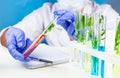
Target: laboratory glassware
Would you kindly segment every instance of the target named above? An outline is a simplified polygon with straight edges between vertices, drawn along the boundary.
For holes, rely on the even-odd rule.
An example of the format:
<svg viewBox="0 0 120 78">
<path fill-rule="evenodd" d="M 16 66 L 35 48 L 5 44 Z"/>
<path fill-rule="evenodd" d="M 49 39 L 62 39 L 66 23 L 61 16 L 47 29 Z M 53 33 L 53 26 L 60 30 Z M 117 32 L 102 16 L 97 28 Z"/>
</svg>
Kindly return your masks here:
<svg viewBox="0 0 120 78">
<path fill-rule="evenodd" d="M 54 22 L 56 22 L 57 18 L 56 16 L 49 24 L 47 27 L 48 28 L 44 28 L 46 29 L 42 32 L 43 33 L 39 35 L 35 40 L 27 49 L 23 54 L 24 58 L 27 58 L 34 50 L 45 37 L 48 32 L 49 32 L 55 27 Z"/>
</svg>

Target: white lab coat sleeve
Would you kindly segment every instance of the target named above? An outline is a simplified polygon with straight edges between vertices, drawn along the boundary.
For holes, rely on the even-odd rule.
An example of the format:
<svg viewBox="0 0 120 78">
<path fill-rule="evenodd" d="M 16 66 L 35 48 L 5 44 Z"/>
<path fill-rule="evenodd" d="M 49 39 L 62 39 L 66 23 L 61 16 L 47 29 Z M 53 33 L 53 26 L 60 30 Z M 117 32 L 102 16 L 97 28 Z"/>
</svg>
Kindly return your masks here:
<svg viewBox="0 0 120 78">
<path fill-rule="evenodd" d="M 44 6 L 39 9 L 35 11 L 23 19 L 23 21 L 22 21 L 18 24 L 16 26 L 22 29 L 23 31 L 24 29 L 24 31 L 30 39 L 34 40 L 37 36 L 41 34 L 43 31 L 48 25 L 51 21 L 52 20 L 54 19 L 54 15 L 53 13 L 55 9 L 59 8 L 59 6 L 56 2 L 54 5 L 49 4 L 51 3 L 47 3 L 43 5 Z M 55 23 L 55 28 L 50 32 L 45 36 L 47 37 L 45 37 L 48 44 L 48 45 L 53 46 L 65 46 L 69 45 L 70 41 L 69 37 L 66 31 L 60 26 L 56 24 Z"/>
<path fill-rule="evenodd" d="M 111 6 L 107 4 L 102 4 L 104 5 L 99 5 L 96 12 L 103 14 L 106 18 L 106 29 L 109 30 L 115 30 L 116 28 L 116 20 L 119 16 L 119 15 Z"/>
<path fill-rule="evenodd" d="M 26 37 L 31 39 L 33 41 L 43 30 L 43 13 L 44 9 L 47 9 L 43 7 L 40 8 L 34 11 L 28 15 L 24 18 L 23 19 L 23 20 L 19 22 L 15 25 L 13 26 L 21 29 L 25 32 Z"/>
<path fill-rule="evenodd" d="M 21 21 L 14 25 L 14 27 L 19 28 L 25 32 L 26 38 L 30 38 L 33 42 L 35 40 L 37 36 L 39 36 L 48 25 L 51 21 L 52 19 L 53 21 L 54 16 L 53 11 L 54 13 L 54 10 L 59 8 L 59 4 L 57 3 L 56 3 L 53 5 L 49 3 L 45 3 L 42 7 L 34 11 L 28 15 Z M 45 38 L 46 38 L 48 44 L 52 46 L 64 46 L 69 45 L 70 40 L 68 35 L 66 31 L 59 25 L 55 24 L 55 28 L 49 33 L 47 34 Z"/>
<path fill-rule="evenodd" d="M 25 33 L 26 37 L 26 38 L 30 38 L 33 42 L 35 40 L 37 36 L 39 36 L 48 25 L 51 21 L 52 19 L 53 21 L 54 15 L 53 13 L 55 9 L 59 8 L 59 5 L 57 3 L 53 5 L 49 3 L 45 3 L 42 7 L 34 11 L 28 15 L 21 21 L 14 25 L 14 27 L 22 29 Z M 48 44 L 52 46 L 64 46 L 68 45 L 69 41 L 70 41 L 69 38 L 69 37 L 65 30 L 60 26 L 56 24 L 55 23 L 55 28 L 48 34 L 47 35 L 45 38 L 46 38 Z"/>
</svg>

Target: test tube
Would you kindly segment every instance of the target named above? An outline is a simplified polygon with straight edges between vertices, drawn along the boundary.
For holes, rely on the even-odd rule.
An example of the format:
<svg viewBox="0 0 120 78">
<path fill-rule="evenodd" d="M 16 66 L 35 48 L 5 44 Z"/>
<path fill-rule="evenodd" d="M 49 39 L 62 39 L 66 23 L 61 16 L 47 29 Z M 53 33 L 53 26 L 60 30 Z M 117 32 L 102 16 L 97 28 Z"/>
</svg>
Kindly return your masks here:
<svg viewBox="0 0 120 78">
<path fill-rule="evenodd" d="M 98 41 L 99 39 L 98 50 L 100 52 L 105 52 L 105 46 L 106 42 L 105 44 L 106 40 L 106 17 L 100 14 L 99 18 L 100 16 L 99 21 L 99 34 L 98 38 L 99 36 Z M 104 60 L 99 59 L 99 76 L 101 76 L 101 78 L 104 78 L 104 68 L 105 64 Z"/>
<path fill-rule="evenodd" d="M 92 41 L 92 47 L 93 49 L 97 49 L 98 47 L 98 42 L 99 44 L 98 39 L 98 33 L 99 19 L 99 14 L 96 14 L 95 12 L 94 17 L 94 24 L 93 28 Z M 91 56 L 91 75 L 95 75 L 98 76 L 98 69 L 99 61 L 97 57 Z"/>
<path fill-rule="evenodd" d="M 93 22 L 94 19 L 92 14 L 88 15 L 87 16 L 87 22 L 85 32 L 85 44 L 86 46 L 91 48 L 92 46 L 91 42 L 92 36 L 92 30 L 93 24 L 94 20 Z M 85 59 L 84 68 L 86 72 L 90 72 L 91 64 L 91 58 L 90 60 L 91 56 L 89 54 L 85 54 Z"/>
<path fill-rule="evenodd" d="M 77 19 L 75 29 L 75 38 L 77 42 L 79 42 L 80 34 L 80 12 L 78 11 L 76 11 L 76 15 Z"/>
<path fill-rule="evenodd" d="M 115 43 L 115 47 L 114 47 L 116 55 L 120 55 L 120 18 L 117 18 L 117 27 L 116 32 Z"/>
<path fill-rule="evenodd" d="M 85 35 L 87 23 L 87 14 L 83 14 L 81 15 L 81 19 L 80 32 L 81 32 L 80 35 L 80 40 L 84 45 L 85 43 L 85 39 L 86 41 L 85 37 L 86 33 Z"/>
<path fill-rule="evenodd" d="M 116 32 L 115 43 L 115 47 L 114 48 L 116 56 L 120 56 L 120 18 L 117 18 L 117 25 Z M 113 77 L 111 78 L 120 78 L 120 66 L 114 64 L 113 67 Z"/>
<path fill-rule="evenodd" d="M 100 51 L 104 52 L 105 51 L 105 47 L 106 33 L 106 17 L 102 15 L 100 15 L 99 28 L 99 37 L 98 35 L 99 39 L 98 37 L 99 40 L 98 51 Z"/>
<path fill-rule="evenodd" d="M 39 44 L 45 37 L 45 34 L 42 34 L 33 42 L 23 54 L 24 58 L 27 58 L 33 51 Z"/>
<path fill-rule="evenodd" d="M 81 25 L 82 21 L 81 20 L 82 16 L 81 12 L 77 10 L 76 13 L 77 18 L 75 30 L 75 38 L 78 43 L 82 43 L 81 37 L 82 39 L 83 37 L 81 33 L 81 27 L 82 23 Z M 74 57 L 76 57 L 79 62 L 80 66 L 80 68 L 84 68 L 84 64 L 83 66 L 84 60 L 84 53 L 79 50 L 75 49 L 74 50 L 74 54 L 76 54 L 76 56 Z M 78 57 L 79 58 L 77 58 L 77 57 Z"/>
<path fill-rule="evenodd" d="M 51 31 L 54 27 L 54 22 L 56 21 L 57 17 L 54 19 L 53 19 L 47 27 L 42 33 L 42 34 L 39 35 L 35 40 L 27 49 L 23 54 L 24 58 L 27 58 L 34 50 L 45 37 L 46 34 Z"/>
</svg>

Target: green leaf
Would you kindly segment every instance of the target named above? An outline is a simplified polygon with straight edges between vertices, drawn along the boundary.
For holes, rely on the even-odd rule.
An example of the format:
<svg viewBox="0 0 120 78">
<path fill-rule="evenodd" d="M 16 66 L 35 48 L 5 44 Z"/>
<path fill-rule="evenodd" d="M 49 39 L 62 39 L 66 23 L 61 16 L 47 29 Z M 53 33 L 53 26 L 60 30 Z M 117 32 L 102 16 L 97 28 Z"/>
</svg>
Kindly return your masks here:
<svg viewBox="0 0 120 78">
<path fill-rule="evenodd" d="M 81 22 L 82 22 L 82 26 L 81 26 L 83 30 L 85 28 L 86 24 L 86 20 L 85 15 L 82 15 Z"/>
<path fill-rule="evenodd" d="M 118 23 L 116 33 L 115 41 L 115 45 L 114 49 L 116 50 L 116 54 L 120 54 L 119 47 L 120 49 L 120 21 L 118 21 Z"/>
<path fill-rule="evenodd" d="M 98 43 L 99 43 L 97 39 L 98 38 L 94 38 L 94 40 L 92 42 L 92 47 L 93 49 L 97 49 L 98 47 Z"/>
<path fill-rule="evenodd" d="M 88 26 L 93 26 L 93 20 L 91 15 L 88 19 Z"/>
<path fill-rule="evenodd" d="M 104 18 L 104 16 L 102 15 L 100 15 L 99 24 L 103 22 Z"/>
<path fill-rule="evenodd" d="M 101 36 L 103 36 L 106 32 L 103 28 L 102 31 Z"/>
<path fill-rule="evenodd" d="M 103 40 L 105 40 L 105 38 L 100 39 Z"/>
<path fill-rule="evenodd" d="M 120 33 L 120 20 L 118 23 L 116 34 L 116 38 Z"/>
<path fill-rule="evenodd" d="M 79 29 L 80 23 L 80 19 L 79 12 L 76 12 L 77 19 L 76 24 L 76 29 Z"/>
<path fill-rule="evenodd" d="M 51 25 L 50 23 L 50 27 L 49 25 L 47 29 L 44 33 L 45 34 L 49 32 L 53 29 L 55 25 L 53 23 Z"/>
<path fill-rule="evenodd" d="M 75 35 L 77 42 L 79 40 L 79 36 L 80 24 L 80 16 L 78 11 L 76 11 L 76 16 L 77 18 L 75 30 Z"/>
<path fill-rule="evenodd" d="M 80 36 L 80 42 L 84 42 L 84 37 L 81 33 Z"/>
<path fill-rule="evenodd" d="M 79 31 L 78 31 L 76 37 L 76 39 L 79 43 L 80 33 Z"/>
</svg>

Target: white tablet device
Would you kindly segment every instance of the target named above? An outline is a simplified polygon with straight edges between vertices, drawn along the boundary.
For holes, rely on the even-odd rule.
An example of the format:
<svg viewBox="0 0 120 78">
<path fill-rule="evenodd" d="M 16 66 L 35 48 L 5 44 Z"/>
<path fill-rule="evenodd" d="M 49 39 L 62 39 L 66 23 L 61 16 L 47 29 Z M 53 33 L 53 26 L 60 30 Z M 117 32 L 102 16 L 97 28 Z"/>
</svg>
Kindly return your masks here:
<svg viewBox="0 0 120 78">
<path fill-rule="evenodd" d="M 59 64 L 67 62 L 69 62 L 70 57 L 69 54 L 66 53 L 62 51 L 61 50 L 54 47 L 47 46 L 47 45 L 42 44 L 38 46 L 30 56 L 31 60 L 32 59 L 30 62 L 24 63 L 22 64 L 27 68 L 36 68 L 48 66 L 53 65 Z"/>
</svg>

